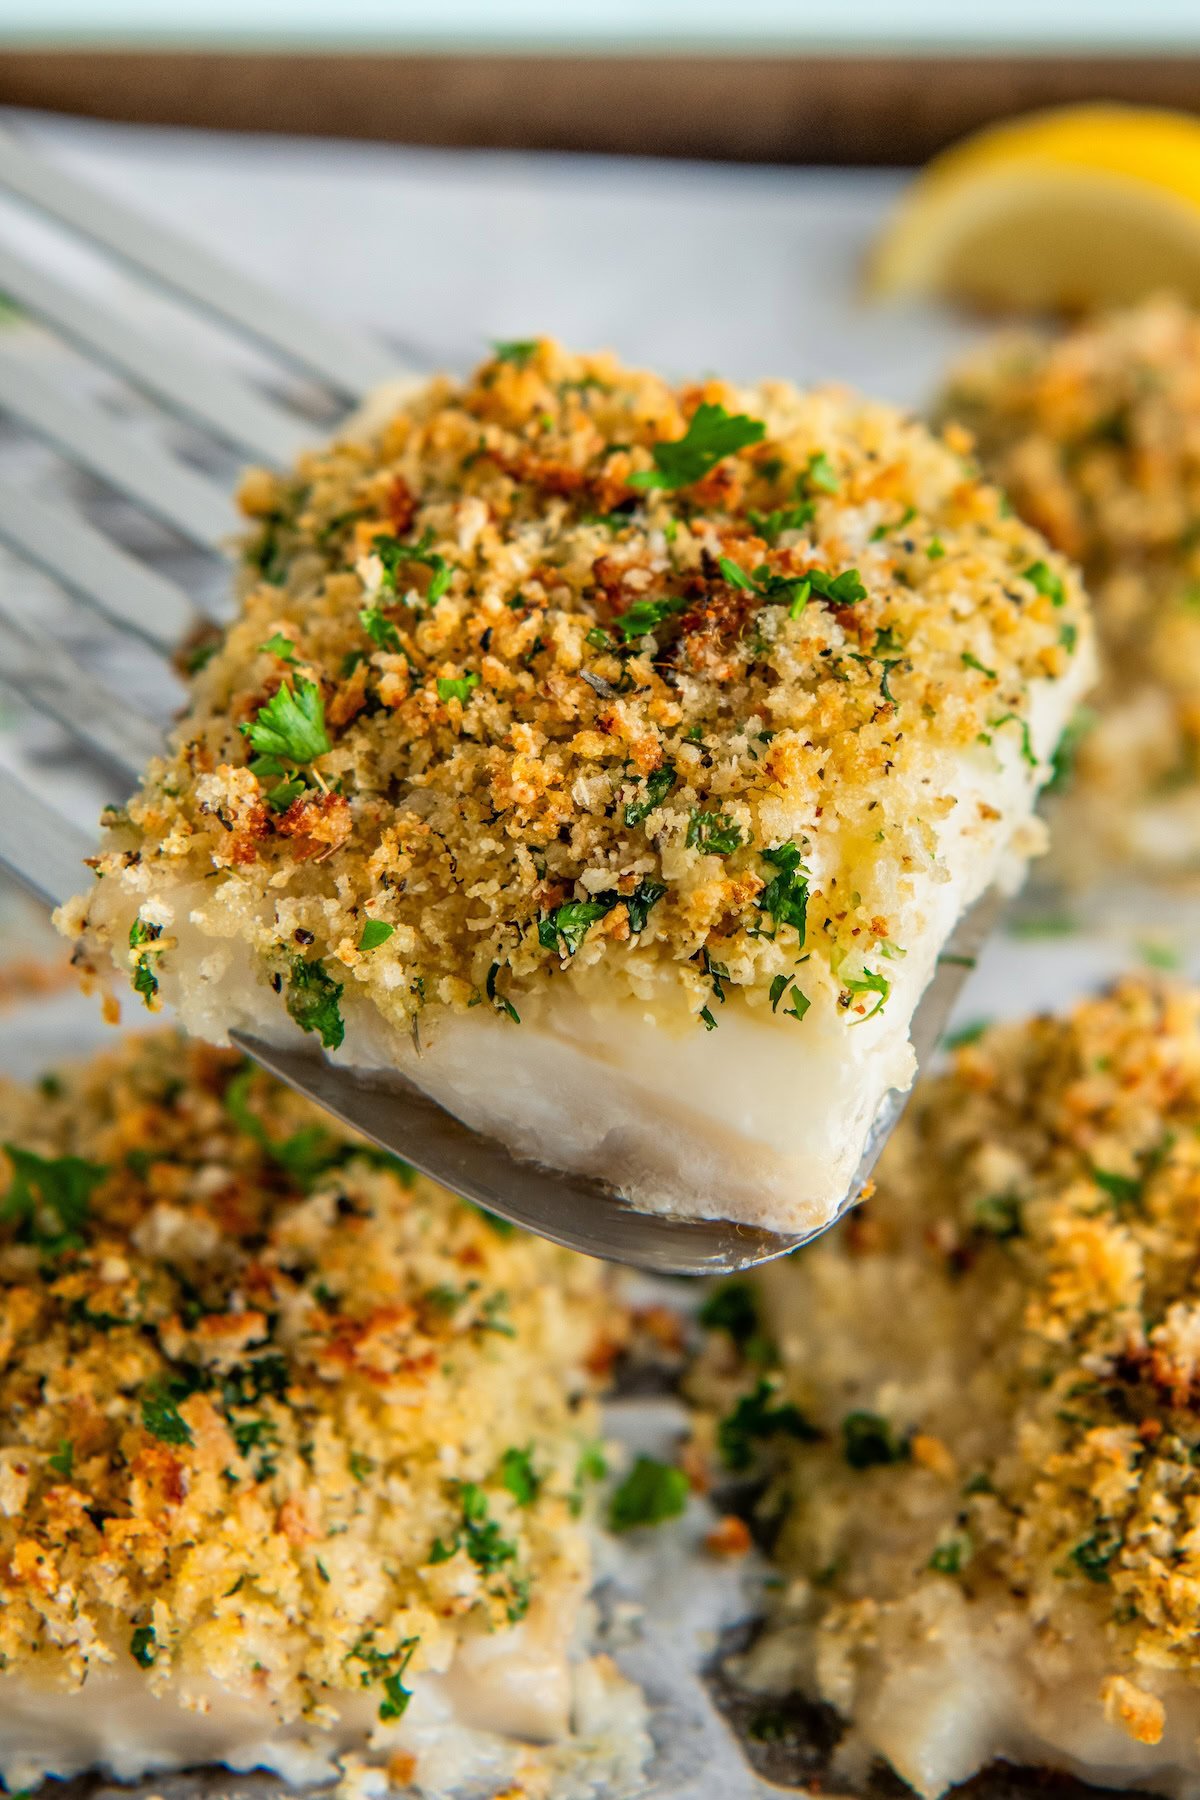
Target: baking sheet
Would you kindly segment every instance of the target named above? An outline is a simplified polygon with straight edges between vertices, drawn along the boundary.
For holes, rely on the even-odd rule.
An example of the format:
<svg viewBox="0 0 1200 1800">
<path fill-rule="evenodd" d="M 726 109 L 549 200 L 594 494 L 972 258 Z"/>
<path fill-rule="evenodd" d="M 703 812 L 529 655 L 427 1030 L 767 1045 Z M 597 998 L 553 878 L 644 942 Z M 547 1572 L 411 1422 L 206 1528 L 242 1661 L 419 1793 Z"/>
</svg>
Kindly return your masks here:
<svg viewBox="0 0 1200 1800">
<path fill-rule="evenodd" d="M 14 123 L 91 178 L 333 316 L 374 327 L 410 368 L 467 367 L 489 338 L 547 331 L 679 374 L 717 368 L 738 378 L 777 372 L 802 382 L 840 378 L 909 405 L 919 405 L 977 328 L 933 311 L 876 315 L 857 302 L 855 281 L 863 250 L 897 186 L 890 174 L 698 167 L 413 151 L 97 127 L 23 117 Z M 640 1791 L 663 1800 L 751 1800 L 779 1790 L 750 1769 L 702 1676 L 723 1637 L 754 1611 L 758 1563 L 718 1564 L 701 1547 L 713 1512 L 697 1499 L 681 1524 L 600 1547 L 597 1639 L 649 1696 L 655 1753 Z M 1057 1007 L 1139 961 L 1173 962 L 1200 976 L 1196 902 L 1185 893 L 1112 885 L 1069 903 L 1038 885 L 986 950 L 958 1005 L 959 1022 Z M 222 574 L 0 424 L 0 481 L 71 499 L 215 608 L 222 606 Z M 113 684 L 165 723 L 180 692 L 143 650 L 122 646 L 39 579 L 1 561 L 5 592 Z M 31 717 L 0 687 L 0 760 L 89 826 L 103 801 L 123 799 L 119 780 L 81 761 L 59 731 Z M 102 1041 L 98 1008 L 65 986 L 0 1011 L 0 1067 L 21 1076 Z M 54 249 L 51 258 L 107 298 L 118 296 L 145 321 L 222 356 L 254 361 L 75 248 Z M 123 413 L 134 430 L 154 435 L 160 428 L 134 398 L 25 325 L 7 326 L 7 340 Z M 669 1454 L 684 1424 L 677 1402 L 654 1395 L 621 1399 L 610 1408 L 610 1431 L 631 1449 Z M 138 1791 L 177 1800 L 203 1792 L 263 1800 L 285 1791 L 273 1778 L 219 1773 L 155 1779 Z M 0 894 L 0 941 L 7 961 L 54 948 L 35 912 L 9 891 Z M 233 479 L 234 463 L 194 440 L 184 446 L 220 479 Z M 38 229 L 4 212 L 2 232 L 43 242 Z M 790 1765 L 780 1757 L 759 1759 L 766 1773 L 784 1777 Z M 109 1792 L 97 1782 L 71 1785 L 71 1791 Z"/>
</svg>

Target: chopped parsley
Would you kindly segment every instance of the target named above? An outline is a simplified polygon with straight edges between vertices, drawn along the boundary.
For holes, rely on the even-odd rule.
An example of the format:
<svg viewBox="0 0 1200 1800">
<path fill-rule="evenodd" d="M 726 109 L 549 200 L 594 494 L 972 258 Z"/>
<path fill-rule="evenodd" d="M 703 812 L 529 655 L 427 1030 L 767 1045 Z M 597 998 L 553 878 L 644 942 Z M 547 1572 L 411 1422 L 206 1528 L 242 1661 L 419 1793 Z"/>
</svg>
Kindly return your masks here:
<svg viewBox="0 0 1200 1800">
<path fill-rule="evenodd" d="M 461 1522 L 455 1534 L 447 1540 L 435 1539 L 429 1555 L 430 1563 L 441 1563 L 450 1560 L 458 1551 L 463 1550 L 483 1575 L 494 1573 L 517 1558 L 517 1545 L 503 1537 L 498 1523 L 489 1517 L 487 1497 L 476 1483 L 464 1482 L 459 1487 Z"/>
<path fill-rule="evenodd" d="M 194 1441 L 190 1426 L 180 1413 L 178 1403 L 191 1390 L 186 1384 L 161 1377 L 143 1388 L 141 1398 L 141 1417 L 144 1428 L 152 1435 L 166 1444 L 179 1447 L 192 1445 Z"/>
<path fill-rule="evenodd" d="M 425 597 L 426 604 L 431 607 L 445 594 L 451 583 L 453 572 L 443 555 L 431 550 L 434 535 L 427 529 L 417 544 L 404 544 L 397 537 L 381 533 L 372 540 L 372 551 L 379 557 L 384 573 L 384 587 L 394 595 L 398 593 L 398 571 L 403 565 L 413 563 L 423 565 L 431 570 L 431 581 Z"/>
<path fill-rule="evenodd" d="M 277 631 L 267 640 L 258 647 L 260 652 L 272 655 L 289 664 L 296 664 L 299 660 L 297 656 L 295 644 L 283 634 Z"/>
<path fill-rule="evenodd" d="M 728 1415 L 721 1419 L 717 1428 L 717 1446 L 725 1467 L 734 1472 L 743 1472 L 752 1466 L 754 1459 L 754 1444 L 779 1436 L 786 1436 L 801 1442 L 816 1442 L 822 1435 L 794 1404 L 787 1401 L 777 1402 L 778 1381 L 763 1375 L 750 1393 L 742 1396 Z"/>
<path fill-rule="evenodd" d="M 703 854 L 729 855 L 743 843 L 740 827 L 727 814 L 693 810 L 690 816 L 686 837 L 686 847 L 699 849 Z"/>
<path fill-rule="evenodd" d="M 874 1017 L 883 1007 L 890 996 L 891 983 L 883 974 L 864 969 L 861 976 L 848 979 L 842 983 L 848 995 L 873 994 L 877 996 L 874 1006 L 867 1012 L 862 1015 L 852 1023 L 862 1023 Z"/>
<path fill-rule="evenodd" d="M 640 489 L 662 488 L 675 489 L 689 486 L 701 480 L 725 457 L 764 440 L 766 429 L 764 423 L 745 415 L 732 415 L 720 404 L 705 402 L 696 409 L 682 438 L 655 444 L 652 451 L 654 469 L 634 472 L 628 478 L 629 486 Z"/>
<path fill-rule="evenodd" d="M 301 677 L 294 690 L 286 679 L 275 694 L 259 711 L 255 719 L 242 725 L 241 730 L 257 754 L 251 768 L 256 775 L 283 775 L 285 764 L 305 765 L 328 753 L 331 747 L 325 726 L 323 701 L 317 684 Z"/>
<path fill-rule="evenodd" d="M 767 564 L 761 564 L 749 573 L 726 555 L 718 559 L 721 573 L 730 584 L 743 591 L 753 593 L 766 602 L 789 605 L 790 617 L 797 618 L 806 604 L 813 586 L 807 576 L 784 576 L 773 573 Z"/>
<path fill-rule="evenodd" d="M 157 941 L 161 938 L 163 929 L 160 925 L 147 923 L 140 918 L 135 919 L 130 929 L 128 942 L 130 949 L 136 951 L 133 974 L 133 987 L 149 1008 L 159 989 L 159 981 L 150 961 L 151 957 L 162 953 Z"/>
<path fill-rule="evenodd" d="M 812 522 L 815 512 L 815 503 L 807 499 L 787 508 L 774 510 L 765 515 L 750 510 L 747 516 L 756 533 L 773 547 L 783 532 L 802 529 Z"/>
<path fill-rule="evenodd" d="M 74 1446 L 70 1439 L 62 1439 L 58 1449 L 48 1457 L 48 1466 L 65 1480 L 69 1480 L 73 1474 L 74 1464 Z"/>
<path fill-rule="evenodd" d="M 616 902 L 616 896 L 606 894 L 592 900 L 566 902 L 538 921 L 538 941 L 544 948 L 558 949 L 560 940 L 568 956 L 573 956 L 581 946 L 591 925 L 607 914 Z"/>
<path fill-rule="evenodd" d="M 843 1453 L 845 1460 L 852 1468 L 863 1470 L 873 1467 L 894 1464 L 908 1459 L 910 1452 L 907 1441 L 898 1437 L 890 1423 L 879 1414 L 857 1409 L 846 1415 L 842 1422 Z"/>
<path fill-rule="evenodd" d="M 646 779 L 640 800 L 628 802 L 624 809 L 624 823 L 627 828 L 633 828 L 643 823 L 650 813 L 656 810 L 671 791 L 677 779 L 676 767 L 669 763 L 664 763 Z"/>
<path fill-rule="evenodd" d="M 14 1226 L 17 1241 L 34 1245 L 44 1256 L 54 1257 L 67 1250 L 82 1248 L 92 1191 L 108 1174 L 107 1168 L 70 1155 L 51 1160 L 7 1142 L 2 1145 L 13 1167 L 13 1179 L 0 1204 L 0 1224 Z"/>
<path fill-rule="evenodd" d="M 687 603 L 683 596 L 668 596 L 657 600 L 640 600 L 613 620 L 614 627 L 620 631 L 626 644 L 647 635 L 668 617 L 683 610 Z"/>
<path fill-rule="evenodd" d="M 677 1467 L 643 1455 L 638 1457 L 633 1467 L 611 1496 L 608 1512 L 608 1528 L 619 1533 L 640 1527 L 654 1525 L 682 1514 L 686 1507 L 689 1489 L 686 1475 Z"/>
<path fill-rule="evenodd" d="M 136 1662 L 143 1668 L 149 1668 L 154 1665 L 156 1658 L 156 1634 L 153 1626 L 140 1626 L 134 1630 L 130 1643 L 130 1652 Z"/>
<path fill-rule="evenodd" d="M 395 927 L 387 921 L 376 919 L 368 919 L 364 922 L 358 945 L 360 952 L 368 952 L 382 946 L 394 933 Z"/>
<path fill-rule="evenodd" d="M 378 1708 L 380 1722 L 391 1722 L 403 1716 L 412 1697 L 412 1692 L 403 1685 L 403 1677 L 419 1643 L 419 1638 L 405 1638 L 390 1652 L 379 1651 L 374 1644 L 374 1633 L 368 1633 L 347 1654 L 347 1661 L 354 1659 L 365 1665 L 360 1684 L 365 1688 L 379 1683 L 385 1695 Z"/>
<path fill-rule="evenodd" d="M 800 945 L 805 942 L 807 908 L 809 892 L 807 874 L 803 866 L 800 852 L 795 843 L 789 840 L 761 852 L 763 859 L 778 871 L 757 897 L 756 906 L 771 918 L 776 933 L 781 926 L 787 925 L 796 928 Z"/>
<path fill-rule="evenodd" d="M 970 651 L 965 651 L 960 654 L 963 666 L 976 670 L 992 681 L 997 679 L 997 672 L 986 665 Z"/>
<path fill-rule="evenodd" d="M 485 983 L 486 993 L 495 1010 L 507 1016 L 513 1023 L 520 1024 L 520 1015 L 510 999 L 496 992 L 496 983 L 501 964 L 496 960 L 489 968 Z M 541 928 L 539 924 L 539 940 L 541 935 Z"/>
<path fill-rule="evenodd" d="M 833 494 L 839 491 L 839 479 L 829 457 L 823 452 L 817 452 L 810 455 L 805 469 L 800 476 L 797 484 L 798 488 L 816 489 L 827 494 Z"/>
<path fill-rule="evenodd" d="M 1121 1547 L 1121 1540 L 1118 1534 L 1097 1532 L 1090 1538 L 1076 1545 L 1070 1552 L 1071 1559 L 1088 1580 L 1098 1584 L 1107 1583 L 1110 1579 L 1109 1566 Z"/>
<path fill-rule="evenodd" d="M 666 893 L 666 885 L 644 878 L 638 884 L 632 894 L 624 897 L 628 915 L 631 932 L 638 933 L 645 929 L 650 910 Z"/>
<path fill-rule="evenodd" d="M 306 1032 L 317 1032 L 325 1049 L 336 1049 L 343 1043 L 344 1025 L 339 1006 L 344 985 L 331 978 L 320 960 L 306 961 L 301 955 L 292 959 L 286 999 L 286 1008 L 293 1020 Z"/>
<path fill-rule="evenodd" d="M 376 603 L 359 610 L 359 620 L 367 634 L 381 650 L 396 653 L 404 653 L 398 628 L 383 612 Z"/>
<path fill-rule="evenodd" d="M 866 598 L 867 592 L 857 568 L 849 568 L 835 577 L 823 569 L 814 567 L 807 570 L 805 578 L 809 583 L 813 592 L 837 605 L 849 606 Z"/>
<path fill-rule="evenodd" d="M 528 1506 L 535 1500 L 542 1486 L 542 1480 L 533 1469 L 531 1450 L 512 1447 L 503 1452 L 500 1467 L 500 1483 L 521 1506 Z"/>
<path fill-rule="evenodd" d="M 536 353 L 539 346 L 539 339 L 528 340 L 492 340 L 492 348 L 495 360 L 513 365 L 520 368 L 524 368 Z"/>
<path fill-rule="evenodd" d="M 1049 598 L 1055 607 L 1064 605 L 1066 597 L 1064 584 L 1061 577 L 1054 572 L 1045 561 L 1039 559 L 1028 566 L 1023 572 L 1024 579 L 1030 582 L 1039 593 Z"/>
<path fill-rule="evenodd" d="M 970 1558 L 973 1547 L 970 1537 L 964 1532 L 949 1535 L 936 1546 L 928 1561 L 928 1567 L 931 1571 L 949 1576 L 956 1576 L 961 1573 L 965 1562 Z"/>
<path fill-rule="evenodd" d="M 455 698 L 464 705 L 468 703 L 472 690 L 479 685 L 480 677 L 478 673 L 471 671 L 458 678 L 437 678 L 437 697 L 445 703 Z"/>
<path fill-rule="evenodd" d="M 1014 724 L 1018 727 L 1021 738 L 1021 757 L 1028 765 L 1036 769 L 1039 765 L 1038 760 L 1033 748 L 1028 721 L 1011 711 L 990 722 L 990 730 L 979 734 L 980 741 L 990 745 L 992 741 L 991 733 L 1010 723 Z"/>
</svg>

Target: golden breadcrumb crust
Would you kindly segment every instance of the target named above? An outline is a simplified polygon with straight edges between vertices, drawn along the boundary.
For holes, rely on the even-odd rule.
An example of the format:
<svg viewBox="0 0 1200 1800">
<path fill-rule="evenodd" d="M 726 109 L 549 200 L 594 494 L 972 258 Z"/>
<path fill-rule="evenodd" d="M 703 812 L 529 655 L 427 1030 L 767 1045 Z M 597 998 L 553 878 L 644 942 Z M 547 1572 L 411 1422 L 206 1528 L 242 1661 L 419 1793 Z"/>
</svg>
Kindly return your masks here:
<svg viewBox="0 0 1200 1800">
<path fill-rule="evenodd" d="M 775 1554 L 805 1581 L 828 1669 L 834 1643 L 868 1642 L 893 1603 L 920 1611 L 919 1589 L 952 1581 L 982 1610 L 997 1597 L 1022 1611 L 1044 1646 L 1058 1641 L 1086 1665 L 1107 1658 L 1104 1705 L 1134 1733 L 1162 1734 L 1162 1704 L 1137 1684 L 1164 1671 L 1200 1677 L 1200 995 L 1132 978 L 1063 1017 L 995 1027 L 956 1053 L 952 1070 L 921 1085 L 881 1164 L 877 1195 L 848 1221 L 770 1276 L 781 1369 L 743 1323 L 740 1358 L 726 1328 L 715 1331 L 694 1381 L 706 1405 L 727 1407 L 725 1424 L 702 1420 L 702 1441 L 739 1449 L 727 1420 L 751 1380 L 775 1414 L 753 1439 L 784 1453 L 786 1518 Z"/>
<path fill-rule="evenodd" d="M 578 1598 L 588 1559 L 579 1516 L 596 1417 L 585 1367 L 611 1306 L 599 1267 L 489 1219 L 333 1125 L 313 1107 L 232 1056 L 164 1034 L 137 1039 L 32 1088 L 0 1086 L 0 1672 L 74 1688 L 93 1666 L 135 1659 L 156 1691 L 179 1675 L 205 1675 L 271 1707 L 279 1719 L 320 1718 L 321 1698 L 369 1686 L 387 1720 L 404 1709 L 406 1673 L 446 1667 L 458 1641 Z"/>
<path fill-rule="evenodd" d="M 656 377 L 544 343 L 506 346 L 463 384 L 443 378 L 404 401 L 373 437 L 310 454 L 286 477 L 252 473 L 240 496 L 255 525 L 243 613 L 201 667 L 172 751 L 110 827 L 95 868 L 146 897 L 144 938 L 108 947 L 133 972 L 170 974 L 176 937 L 153 899 L 171 881 L 200 883 L 207 931 L 247 940 L 282 991 L 301 958 L 404 1025 L 421 1007 L 491 1005 L 515 1017 L 523 987 L 599 966 L 605 980 L 642 997 L 663 974 L 697 1015 L 723 980 L 764 1001 L 773 980 L 792 971 L 804 912 L 786 904 L 808 876 L 807 949 L 845 973 L 844 1006 L 862 1016 L 881 991 L 872 959 L 895 953 L 892 916 L 907 881 L 936 865 L 938 829 L 957 804 L 948 753 L 995 738 L 1029 752 L 1030 684 L 1061 679 L 1090 631 L 1078 581 L 964 460 L 965 440 L 937 441 L 917 422 L 836 389 L 803 395 L 782 382 L 740 392 L 717 380 L 675 389 Z M 329 748 L 299 761 L 261 755 L 262 727 L 283 685 L 318 709 Z M 718 438 L 731 414 L 741 447 L 679 473 L 679 444 Z M 87 932 L 84 901 L 67 911 L 66 929 Z"/>
<path fill-rule="evenodd" d="M 1103 827 L 1103 804 L 1133 809 L 1143 797 L 1168 796 L 1200 775 L 1200 315 L 1171 299 L 1157 298 L 1131 309 L 1089 320 L 1054 340 L 1010 333 L 975 354 L 953 377 L 938 406 L 942 417 L 961 421 L 976 435 L 981 461 L 1021 514 L 1064 553 L 1080 563 L 1095 612 L 1105 677 L 1097 699 L 1100 720 L 1080 741 L 1077 760 L 1081 780 L 1099 791 L 1091 821 Z"/>
</svg>

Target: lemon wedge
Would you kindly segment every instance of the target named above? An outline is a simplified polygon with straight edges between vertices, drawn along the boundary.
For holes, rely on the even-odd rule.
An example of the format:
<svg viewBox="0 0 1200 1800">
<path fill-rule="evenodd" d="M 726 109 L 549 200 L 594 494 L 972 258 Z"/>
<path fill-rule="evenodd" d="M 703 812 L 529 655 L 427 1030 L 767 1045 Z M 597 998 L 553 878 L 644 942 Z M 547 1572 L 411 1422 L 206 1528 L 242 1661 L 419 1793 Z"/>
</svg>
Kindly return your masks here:
<svg viewBox="0 0 1200 1800">
<path fill-rule="evenodd" d="M 1082 308 L 1132 301 L 1164 287 L 1200 302 L 1200 120 L 1177 113 L 1112 105 L 1087 105 L 1035 113 L 979 132 L 935 158 L 911 185 L 873 251 L 868 268 L 868 288 L 877 297 L 945 296 L 1001 308 Z"/>
</svg>

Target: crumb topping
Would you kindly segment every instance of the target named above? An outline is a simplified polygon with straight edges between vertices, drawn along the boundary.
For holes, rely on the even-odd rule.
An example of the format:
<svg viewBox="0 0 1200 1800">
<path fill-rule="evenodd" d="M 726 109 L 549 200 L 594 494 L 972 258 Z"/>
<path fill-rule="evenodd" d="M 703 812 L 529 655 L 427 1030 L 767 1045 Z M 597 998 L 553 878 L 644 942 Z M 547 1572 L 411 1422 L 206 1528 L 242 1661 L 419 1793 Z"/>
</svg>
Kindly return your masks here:
<svg viewBox="0 0 1200 1800">
<path fill-rule="evenodd" d="M 1079 743 L 1081 776 L 1136 805 L 1139 790 L 1162 796 L 1200 777 L 1200 316 L 1174 299 L 1156 298 L 1134 308 L 1091 319 L 1054 340 L 1009 333 L 971 358 L 953 377 L 940 403 L 941 416 L 963 422 L 976 436 L 982 463 L 1024 517 L 1065 554 L 1080 562 L 1095 612 L 1106 677 L 1099 698 L 1102 724 Z"/>
<path fill-rule="evenodd" d="M 785 1450 L 790 1473 L 775 1499 L 790 1511 L 777 1554 L 808 1582 L 824 1631 L 861 1637 L 893 1602 L 912 1606 L 919 1587 L 952 1581 L 970 1604 L 999 1594 L 1029 1616 L 1043 1643 L 1098 1644 L 1110 1663 L 1103 1704 L 1140 1742 L 1158 1741 L 1164 1708 L 1152 1690 L 1163 1672 L 1200 1676 L 1200 1285 L 1200 994 L 1131 979 L 1066 1016 L 995 1027 L 956 1053 L 953 1069 L 921 1086 L 881 1164 L 877 1198 L 774 1276 L 778 1342 L 765 1338 L 761 1299 L 749 1285 L 718 1291 L 705 1310 L 712 1337 L 695 1381 L 713 1415 L 701 1432 L 727 1468 L 749 1468 L 768 1446 Z M 860 1330 L 865 1316 L 879 1322 L 869 1343 Z"/>
<path fill-rule="evenodd" d="M 312 1028 L 337 1042 L 338 995 L 350 984 L 400 1024 L 429 1006 L 490 1006 L 518 1022 L 522 990 L 554 978 L 598 978 L 635 997 L 666 968 L 686 1010 L 710 1025 L 729 985 L 764 1003 L 792 979 L 798 952 L 829 962 L 852 1020 L 885 999 L 897 891 L 937 864 L 939 829 L 957 801 L 937 754 L 971 745 L 1031 760 L 1030 684 L 1062 678 L 1089 628 L 1077 579 L 964 460 L 965 439 L 937 441 L 918 423 L 837 390 L 803 394 L 780 382 L 741 392 L 716 379 L 674 390 L 658 378 L 540 342 L 503 345 L 466 383 L 438 380 L 404 403 L 373 437 L 308 455 L 284 478 L 252 472 L 240 496 L 252 522 L 243 613 L 221 641 L 193 648 L 194 694 L 174 743 L 125 812 L 111 814 L 97 874 L 133 875 L 149 895 L 159 875 L 204 883 L 204 906 L 236 919 L 294 1013 L 324 1000 Z M 175 942 L 150 903 L 138 919 L 151 936 L 116 948 L 151 1005 Z"/>
<path fill-rule="evenodd" d="M 202 1674 L 269 1703 L 279 1717 L 314 1719 L 333 1690 L 369 1689 L 384 1723 L 404 1713 L 409 1674 L 447 1668 L 459 1639 L 554 1614 L 577 1597 L 588 1567 L 580 1516 L 598 1459 L 587 1362 L 611 1307 L 598 1266 L 495 1222 L 345 1131 L 237 1057 L 163 1034 L 144 1038 L 29 1088 L 0 1088 L 0 1671 L 76 1689 L 91 1667 L 134 1659 L 157 1691 L 177 1676 Z"/>
</svg>

